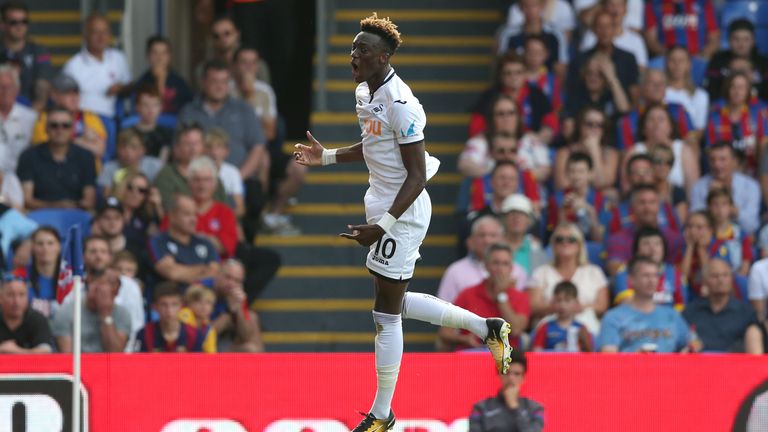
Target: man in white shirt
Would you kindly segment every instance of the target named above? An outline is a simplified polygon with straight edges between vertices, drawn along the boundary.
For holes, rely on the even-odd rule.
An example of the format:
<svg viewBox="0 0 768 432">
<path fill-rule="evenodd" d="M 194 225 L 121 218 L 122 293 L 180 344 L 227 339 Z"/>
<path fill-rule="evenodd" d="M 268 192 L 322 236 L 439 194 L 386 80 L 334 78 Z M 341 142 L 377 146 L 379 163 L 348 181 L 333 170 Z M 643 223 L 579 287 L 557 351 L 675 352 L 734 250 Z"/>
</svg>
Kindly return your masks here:
<svg viewBox="0 0 768 432">
<path fill-rule="evenodd" d="M 17 70 L 8 64 L 0 66 L 0 171 L 11 173 L 15 172 L 19 156 L 26 147 L 30 145 L 34 125 L 38 114 L 32 109 L 20 104 L 16 101 L 20 88 L 20 80 Z"/>
<path fill-rule="evenodd" d="M 119 50 L 108 47 L 112 36 L 107 18 L 98 14 L 91 14 L 85 22 L 84 40 L 85 44 L 83 48 L 65 64 L 62 71 L 76 79 L 81 90 L 81 108 L 109 117 L 114 117 L 117 97 L 130 84 L 131 78 L 129 65 L 124 54 Z"/>
<path fill-rule="evenodd" d="M 639 67 L 646 68 L 648 61 L 648 53 L 642 36 L 634 31 L 625 27 L 625 17 L 627 13 L 627 0 L 602 0 L 601 5 L 602 9 L 608 13 L 613 19 L 614 37 L 613 42 L 615 46 L 633 54 Z M 591 30 L 587 30 L 582 39 L 580 50 L 585 51 L 594 47 L 597 42 L 596 36 Z"/>
</svg>

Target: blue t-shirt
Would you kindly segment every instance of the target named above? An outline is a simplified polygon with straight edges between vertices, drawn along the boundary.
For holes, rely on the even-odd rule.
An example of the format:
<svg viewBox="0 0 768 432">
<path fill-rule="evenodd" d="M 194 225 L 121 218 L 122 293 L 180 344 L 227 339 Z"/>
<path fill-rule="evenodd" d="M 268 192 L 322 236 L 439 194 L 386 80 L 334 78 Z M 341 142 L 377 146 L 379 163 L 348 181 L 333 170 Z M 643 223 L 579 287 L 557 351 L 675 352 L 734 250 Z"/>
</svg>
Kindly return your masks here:
<svg viewBox="0 0 768 432">
<path fill-rule="evenodd" d="M 679 313 L 670 307 L 657 305 L 651 313 L 645 313 L 637 310 L 630 304 L 623 304 L 607 312 L 602 321 L 598 342 L 600 349 L 605 346 L 617 346 L 620 352 L 638 352 L 647 344 L 654 344 L 656 352 L 668 353 L 680 351 L 688 343 L 688 326 Z"/>
</svg>

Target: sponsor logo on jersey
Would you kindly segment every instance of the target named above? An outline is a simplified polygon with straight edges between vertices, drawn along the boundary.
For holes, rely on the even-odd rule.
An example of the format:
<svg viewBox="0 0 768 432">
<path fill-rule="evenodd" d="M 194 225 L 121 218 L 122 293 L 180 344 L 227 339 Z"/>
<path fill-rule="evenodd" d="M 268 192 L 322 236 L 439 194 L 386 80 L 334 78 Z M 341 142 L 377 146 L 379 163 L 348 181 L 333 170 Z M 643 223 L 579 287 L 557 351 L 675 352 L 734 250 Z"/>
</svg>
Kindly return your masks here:
<svg viewBox="0 0 768 432">
<path fill-rule="evenodd" d="M 382 130 L 382 124 L 379 120 L 369 119 L 365 120 L 364 129 L 364 133 L 371 135 L 377 136 L 381 136 Z"/>
<path fill-rule="evenodd" d="M 404 137 L 410 137 L 416 135 L 415 132 L 415 122 L 411 122 L 411 123 L 407 131 L 405 133 L 401 128 L 401 136 Z"/>
</svg>

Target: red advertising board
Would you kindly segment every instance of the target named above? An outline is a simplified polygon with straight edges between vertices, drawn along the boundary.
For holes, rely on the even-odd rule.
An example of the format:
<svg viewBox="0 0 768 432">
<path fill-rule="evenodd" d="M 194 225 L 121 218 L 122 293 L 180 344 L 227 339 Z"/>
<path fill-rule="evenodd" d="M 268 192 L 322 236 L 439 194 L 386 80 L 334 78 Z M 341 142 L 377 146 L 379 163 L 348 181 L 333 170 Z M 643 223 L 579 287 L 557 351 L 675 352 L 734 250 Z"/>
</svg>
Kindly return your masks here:
<svg viewBox="0 0 768 432">
<path fill-rule="evenodd" d="M 88 431 L 257 431 L 332 432 L 348 430 L 362 418 L 356 411 L 368 411 L 375 389 L 373 354 L 173 354 L 83 355 L 83 384 L 87 391 Z M 546 431 L 730 431 L 740 410 L 750 412 L 746 402 L 768 378 L 768 362 L 765 358 L 740 355 L 667 355 L 529 354 L 529 370 L 522 394 L 544 404 Z M 466 430 L 466 418 L 474 401 L 493 395 L 499 387 L 489 355 L 477 353 L 469 354 L 405 354 L 393 407 L 400 426 L 395 430 L 421 432 Z M 71 357 L 62 355 L 18 356 L 0 356 L 0 378 L 22 376 L 27 379 L 71 372 Z M 4 400 L 13 400 L 0 393 L 0 412 Z M 30 417 L 35 408 L 26 409 Z"/>
</svg>

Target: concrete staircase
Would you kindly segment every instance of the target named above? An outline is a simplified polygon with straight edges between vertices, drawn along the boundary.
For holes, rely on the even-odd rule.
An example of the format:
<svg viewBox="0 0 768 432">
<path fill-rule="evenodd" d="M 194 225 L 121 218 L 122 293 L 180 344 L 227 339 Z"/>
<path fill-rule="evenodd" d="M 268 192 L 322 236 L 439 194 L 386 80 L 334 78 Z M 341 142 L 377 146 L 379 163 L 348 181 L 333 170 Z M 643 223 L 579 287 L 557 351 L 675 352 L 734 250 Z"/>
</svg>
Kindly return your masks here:
<svg viewBox="0 0 768 432">
<path fill-rule="evenodd" d="M 336 0 L 336 9 L 328 12 L 333 22 L 328 44 L 327 75 L 327 111 L 314 111 L 311 121 L 313 135 L 328 148 L 356 143 L 360 135 L 354 111 L 354 89 L 349 64 L 349 51 L 353 37 L 359 30 L 359 20 L 374 11 L 398 23 L 405 43 L 391 61 L 397 73 L 409 84 L 427 111 L 426 143 L 428 151 L 442 160 L 441 170 L 427 185 L 435 207 L 429 233 L 421 250 L 423 260 L 417 266 L 410 290 L 435 294 L 445 267 L 456 258 L 453 207 L 460 178 L 456 171 L 456 159 L 467 137 L 468 109 L 477 96 L 490 83 L 493 35 L 502 18 L 495 0 L 457 0 L 438 5 L 431 0 L 387 1 L 385 11 L 377 1 Z M 261 316 L 265 340 L 269 351 L 372 351 L 374 331 L 371 315 L 373 289 L 371 278 L 363 264 L 367 250 L 337 236 L 349 224 L 364 223 L 363 197 L 367 184 L 367 171 L 363 163 L 339 165 L 312 170 L 295 206 L 291 210 L 294 219 L 305 234 L 297 237 L 259 237 L 259 245 L 273 247 L 281 253 L 285 266 L 255 305 Z M 404 323 L 406 351 L 432 351 L 437 328 L 426 323 L 410 321 Z"/>
</svg>

